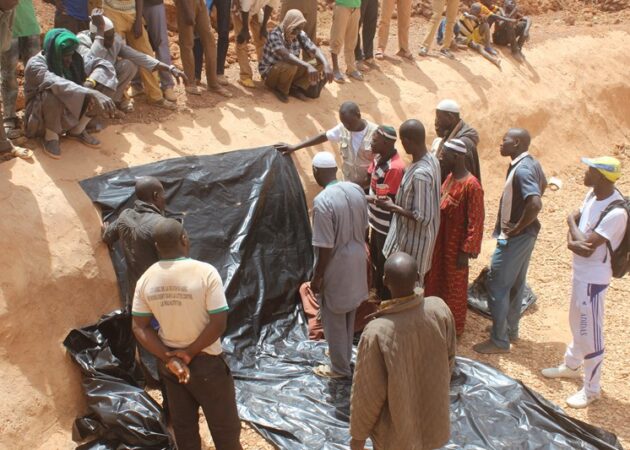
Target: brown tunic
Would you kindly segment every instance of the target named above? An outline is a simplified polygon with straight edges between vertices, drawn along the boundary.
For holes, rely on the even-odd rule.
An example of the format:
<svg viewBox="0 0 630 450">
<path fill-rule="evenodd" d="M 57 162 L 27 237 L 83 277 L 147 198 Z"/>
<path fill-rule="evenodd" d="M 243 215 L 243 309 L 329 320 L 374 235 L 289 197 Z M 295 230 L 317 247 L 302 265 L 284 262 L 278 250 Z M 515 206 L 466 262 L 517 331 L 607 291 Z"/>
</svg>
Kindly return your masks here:
<svg viewBox="0 0 630 450">
<path fill-rule="evenodd" d="M 387 449 L 421 450 L 438 448 L 447 443 L 450 435 L 449 404 L 449 385 L 456 349 L 456 339 L 454 319 L 448 307 L 439 297 L 424 297 L 420 293 L 412 300 L 396 305 L 377 314 L 377 318 L 367 325 L 361 337 L 352 389 L 351 406 L 350 433 L 354 439 L 362 440 L 371 437 L 376 450 Z"/>
</svg>

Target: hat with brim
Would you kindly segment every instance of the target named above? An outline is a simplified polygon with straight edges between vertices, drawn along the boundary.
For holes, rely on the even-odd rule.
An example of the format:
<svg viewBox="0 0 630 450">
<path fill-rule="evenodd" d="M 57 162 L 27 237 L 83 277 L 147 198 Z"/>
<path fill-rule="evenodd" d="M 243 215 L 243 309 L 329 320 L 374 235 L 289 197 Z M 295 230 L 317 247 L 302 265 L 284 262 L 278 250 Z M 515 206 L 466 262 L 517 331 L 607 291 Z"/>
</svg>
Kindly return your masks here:
<svg viewBox="0 0 630 450">
<path fill-rule="evenodd" d="M 604 157 L 590 158 L 582 158 L 581 161 L 585 164 L 597 170 L 609 181 L 613 183 L 617 181 L 621 176 L 621 164 L 619 160 L 613 157 L 605 156 Z"/>
</svg>

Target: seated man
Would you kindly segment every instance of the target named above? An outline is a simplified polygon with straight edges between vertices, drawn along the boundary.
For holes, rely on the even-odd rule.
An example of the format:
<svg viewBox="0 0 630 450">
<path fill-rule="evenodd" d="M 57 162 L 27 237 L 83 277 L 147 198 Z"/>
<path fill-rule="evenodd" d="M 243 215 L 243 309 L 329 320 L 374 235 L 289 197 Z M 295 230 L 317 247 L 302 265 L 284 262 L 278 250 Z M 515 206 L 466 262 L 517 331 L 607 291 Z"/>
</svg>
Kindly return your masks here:
<svg viewBox="0 0 630 450">
<path fill-rule="evenodd" d="M 290 94 L 302 99 L 305 97 L 318 98 L 324 85 L 333 81 L 333 75 L 332 70 L 327 60 L 321 51 L 309 38 L 303 30 L 306 20 L 299 10 L 289 10 L 280 24 L 271 31 L 263 49 L 263 58 L 259 63 L 258 69 L 267 87 L 272 90 L 279 100 L 286 103 Z M 317 66 L 300 58 L 301 50 L 318 61 Z"/>
<path fill-rule="evenodd" d="M 490 46 L 490 26 L 488 23 L 489 18 L 501 17 L 502 20 L 511 21 L 513 19 L 504 18 L 493 13 L 484 6 L 479 3 L 473 3 L 470 8 L 469 12 L 464 12 L 457 23 L 457 33 L 462 36 L 466 45 L 479 53 L 498 67 L 500 67 L 500 60 L 496 55 L 496 51 Z"/>
<path fill-rule="evenodd" d="M 505 0 L 503 11 L 503 15 L 508 18 L 516 20 L 515 22 L 500 20 L 496 22 L 494 32 L 492 36 L 494 43 L 498 45 L 507 46 L 511 48 L 512 55 L 519 61 L 523 59 L 522 48 L 524 44 L 529 38 L 529 32 L 532 23 L 531 19 L 520 12 L 516 4 L 516 0 Z"/>
<path fill-rule="evenodd" d="M 103 112 L 110 114 L 114 111 L 115 105 L 112 99 L 98 91 L 84 86 L 87 77 L 86 70 L 103 65 L 113 70 L 111 64 L 103 60 L 95 58 L 86 65 L 77 50 L 79 42 L 76 36 L 66 29 L 53 29 L 46 34 L 42 51 L 30 59 L 25 69 L 24 88 L 26 102 L 25 117 L 25 132 L 27 137 L 42 137 L 44 150 L 51 157 L 59 159 L 61 155 L 59 140 L 60 135 L 76 139 L 88 146 L 97 147 L 101 143 L 86 131 L 86 126 L 91 119 Z"/>
<path fill-rule="evenodd" d="M 101 58 L 111 63 L 115 69 L 114 75 L 104 68 L 99 68 L 92 72 L 86 82 L 85 86 L 101 91 L 113 99 L 119 109 L 124 112 L 133 112 L 133 104 L 129 98 L 124 97 L 127 87 L 138 71 L 138 67 L 142 67 L 150 71 L 158 70 L 168 72 L 179 81 L 181 78 L 186 79 L 184 74 L 174 66 L 169 66 L 146 54 L 138 51 L 127 45 L 120 36 L 115 33 L 113 21 L 104 16 L 102 10 L 96 8 L 92 13 L 89 31 L 82 31 L 78 36 L 80 44 L 78 50 L 82 57 L 87 61 L 93 58 Z"/>
</svg>

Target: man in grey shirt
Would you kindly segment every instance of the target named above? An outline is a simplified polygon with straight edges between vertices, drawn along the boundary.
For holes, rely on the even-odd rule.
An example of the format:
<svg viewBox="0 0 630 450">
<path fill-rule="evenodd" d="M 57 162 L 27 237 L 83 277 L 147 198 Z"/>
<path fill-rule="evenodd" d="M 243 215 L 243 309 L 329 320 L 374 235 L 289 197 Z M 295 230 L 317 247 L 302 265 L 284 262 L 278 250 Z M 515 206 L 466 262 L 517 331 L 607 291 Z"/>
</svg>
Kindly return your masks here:
<svg viewBox="0 0 630 450">
<path fill-rule="evenodd" d="M 317 375 L 332 378 L 351 377 L 352 373 L 350 367 L 356 310 L 359 305 L 368 298 L 367 269 L 367 254 L 365 237 L 368 225 L 367 202 L 362 188 L 352 182 L 338 182 L 337 177 L 337 166 L 333 155 L 328 152 L 320 152 L 313 159 L 313 172 L 316 182 L 325 189 L 314 198 L 313 215 L 313 245 L 316 256 L 316 261 L 311 286 L 312 291 L 319 296 L 322 323 L 329 346 L 331 365 L 318 366 L 313 370 Z"/>
</svg>

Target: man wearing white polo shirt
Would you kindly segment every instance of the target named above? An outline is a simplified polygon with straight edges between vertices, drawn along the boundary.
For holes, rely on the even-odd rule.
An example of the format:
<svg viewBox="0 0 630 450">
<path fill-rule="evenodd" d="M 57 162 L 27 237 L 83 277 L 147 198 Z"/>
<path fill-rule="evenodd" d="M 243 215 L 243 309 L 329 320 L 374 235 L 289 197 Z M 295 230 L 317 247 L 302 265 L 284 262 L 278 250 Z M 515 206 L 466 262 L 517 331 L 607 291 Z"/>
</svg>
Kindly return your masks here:
<svg viewBox="0 0 630 450">
<path fill-rule="evenodd" d="M 138 281 L 132 307 L 133 331 L 138 341 L 162 362 L 159 367 L 161 377 L 165 385 L 178 450 L 201 450 L 198 409 L 201 405 L 217 450 L 240 450 L 240 422 L 236 406 L 234 383 L 230 370 L 223 358 L 220 339 L 226 328 L 228 307 L 223 290 L 222 281 L 216 269 L 209 264 L 189 258 L 189 241 L 182 224 L 173 219 L 164 219 L 155 226 L 153 233 L 160 260 L 149 268 Z M 153 316 L 160 322 L 159 336 L 149 324 Z"/>
</svg>

